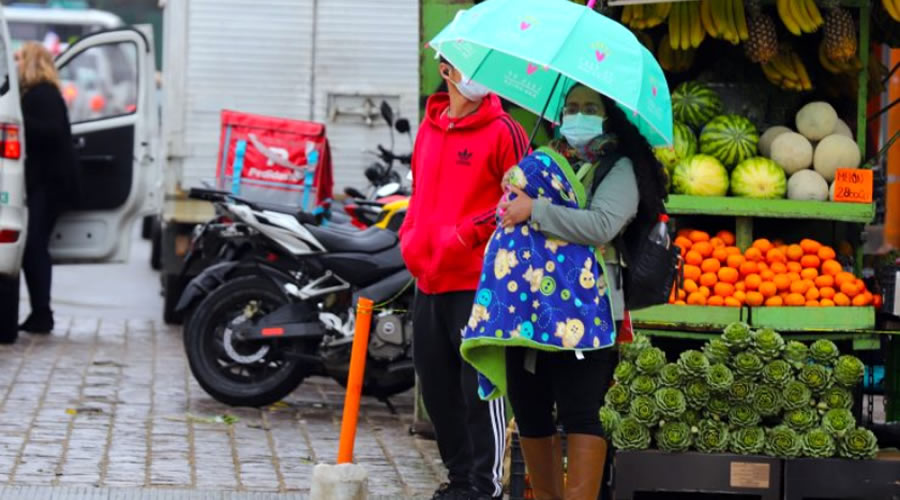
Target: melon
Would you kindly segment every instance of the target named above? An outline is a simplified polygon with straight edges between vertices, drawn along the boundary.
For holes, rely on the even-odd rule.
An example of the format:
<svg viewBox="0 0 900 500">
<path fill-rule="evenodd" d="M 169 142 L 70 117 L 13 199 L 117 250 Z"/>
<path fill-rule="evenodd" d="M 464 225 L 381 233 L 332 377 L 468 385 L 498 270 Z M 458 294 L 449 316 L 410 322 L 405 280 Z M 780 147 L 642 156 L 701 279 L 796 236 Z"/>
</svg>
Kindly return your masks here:
<svg viewBox="0 0 900 500">
<path fill-rule="evenodd" d="M 767 129 L 760 137 L 758 148 L 761 155 L 767 157 L 771 157 L 771 144 L 780 135 L 787 132 L 793 132 L 790 128 L 783 126 L 774 126 Z"/>
<path fill-rule="evenodd" d="M 654 149 L 654 153 L 661 163 L 670 171 L 682 160 L 696 154 L 697 150 L 697 139 L 691 128 L 682 123 L 676 122 L 673 125 L 674 146 L 661 146 Z"/>
<path fill-rule="evenodd" d="M 837 124 L 838 117 L 836 111 L 829 103 L 822 101 L 816 101 L 808 104 L 801 108 L 796 117 L 796 127 L 799 132 L 808 139 L 812 141 L 818 141 L 829 135 L 834 131 Z"/>
<path fill-rule="evenodd" d="M 832 182 L 829 188 L 828 200 L 830 201 L 834 201 L 835 195 L 835 182 Z"/>
<path fill-rule="evenodd" d="M 697 196 L 726 196 L 729 186 L 729 177 L 727 171 L 720 161 L 711 156 L 702 154 L 692 156 L 680 162 L 673 171 L 672 182 L 675 193 Z"/>
<path fill-rule="evenodd" d="M 762 199 L 774 199 L 783 198 L 786 192 L 787 179 L 784 170 L 772 160 L 762 157 L 755 157 L 743 161 L 733 171 L 731 177 L 731 190 L 733 195 L 740 197 Z"/>
<path fill-rule="evenodd" d="M 838 117 L 835 128 L 832 132 L 832 134 L 836 134 L 845 136 L 852 139 L 854 138 L 854 134 L 848 125 L 842 120 Z"/>
<path fill-rule="evenodd" d="M 829 188 L 828 184 L 822 176 L 815 171 L 806 169 L 794 173 L 789 179 L 787 185 L 787 195 L 789 199 L 796 200 L 808 200 L 823 201 L 829 198 Z"/>
<path fill-rule="evenodd" d="M 741 162 L 756 155 L 759 138 L 757 129 L 747 118 L 736 115 L 721 115 L 710 121 L 703 129 L 700 135 L 700 153 L 715 157 L 727 168 L 731 169 Z"/>
<path fill-rule="evenodd" d="M 861 162 L 861 154 L 858 146 L 854 140 L 843 135 L 833 134 L 823 138 L 816 147 L 813 162 L 815 171 L 822 175 L 829 182 L 834 181 L 836 169 L 840 168 L 858 168 Z"/>
<path fill-rule="evenodd" d="M 721 112 L 723 106 L 720 96 L 714 91 L 705 85 L 694 81 L 690 81 L 680 84 L 672 93 L 671 98 L 673 118 L 677 121 L 687 124 L 696 130 L 700 129 L 710 120 Z"/>
<path fill-rule="evenodd" d="M 807 169 L 812 165 L 813 157 L 813 147 L 809 140 L 801 134 L 793 132 L 787 132 L 778 136 L 771 144 L 770 158 L 785 170 L 786 174 L 791 175 L 801 170 Z"/>
</svg>

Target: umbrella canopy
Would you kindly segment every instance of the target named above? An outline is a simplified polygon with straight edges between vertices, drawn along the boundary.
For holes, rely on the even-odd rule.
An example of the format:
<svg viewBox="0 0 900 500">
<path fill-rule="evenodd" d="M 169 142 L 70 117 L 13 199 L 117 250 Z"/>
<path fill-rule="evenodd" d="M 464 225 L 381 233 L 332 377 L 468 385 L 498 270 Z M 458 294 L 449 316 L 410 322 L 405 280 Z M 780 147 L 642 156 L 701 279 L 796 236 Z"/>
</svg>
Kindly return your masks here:
<svg viewBox="0 0 900 500">
<path fill-rule="evenodd" d="M 605 95 L 615 101 L 653 146 L 671 145 L 673 136 L 670 93 L 662 70 L 654 57 L 626 27 L 586 7 L 564 0 L 489 0 L 457 14 L 459 15 L 428 44 L 468 78 L 484 85 L 502 97 L 551 121 L 558 122 L 568 90 L 578 82 Z"/>
</svg>

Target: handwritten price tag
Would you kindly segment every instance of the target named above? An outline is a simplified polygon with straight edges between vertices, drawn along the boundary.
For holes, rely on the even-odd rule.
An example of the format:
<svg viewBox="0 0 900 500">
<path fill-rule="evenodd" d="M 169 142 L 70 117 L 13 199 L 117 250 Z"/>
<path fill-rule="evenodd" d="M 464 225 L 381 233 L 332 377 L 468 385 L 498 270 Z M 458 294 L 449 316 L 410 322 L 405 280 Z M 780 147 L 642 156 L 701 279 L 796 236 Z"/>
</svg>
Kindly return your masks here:
<svg viewBox="0 0 900 500">
<path fill-rule="evenodd" d="M 872 170 L 866 169 L 839 169 L 836 171 L 834 191 L 834 200 L 838 202 L 867 203 L 872 203 L 873 199 L 873 174 Z"/>
</svg>

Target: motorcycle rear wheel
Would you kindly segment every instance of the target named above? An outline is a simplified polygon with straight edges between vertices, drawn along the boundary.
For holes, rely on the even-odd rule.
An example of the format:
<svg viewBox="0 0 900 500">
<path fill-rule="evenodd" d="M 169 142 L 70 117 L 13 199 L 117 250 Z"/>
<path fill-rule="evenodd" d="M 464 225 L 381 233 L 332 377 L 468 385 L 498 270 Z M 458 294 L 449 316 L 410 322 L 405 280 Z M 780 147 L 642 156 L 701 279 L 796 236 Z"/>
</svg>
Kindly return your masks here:
<svg viewBox="0 0 900 500">
<path fill-rule="evenodd" d="M 234 340 L 232 330 L 236 323 L 247 319 L 247 311 L 254 311 L 250 319 L 255 319 L 287 303 L 287 299 L 270 280 L 257 276 L 247 276 L 231 280 L 210 293 L 197 307 L 184 331 L 184 345 L 192 374 L 204 390 L 215 399 L 228 405 L 258 407 L 275 403 L 291 393 L 310 372 L 299 360 L 284 358 L 284 346 L 280 346 L 277 340 L 266 344 L 251 344 Z"/>
</svg>

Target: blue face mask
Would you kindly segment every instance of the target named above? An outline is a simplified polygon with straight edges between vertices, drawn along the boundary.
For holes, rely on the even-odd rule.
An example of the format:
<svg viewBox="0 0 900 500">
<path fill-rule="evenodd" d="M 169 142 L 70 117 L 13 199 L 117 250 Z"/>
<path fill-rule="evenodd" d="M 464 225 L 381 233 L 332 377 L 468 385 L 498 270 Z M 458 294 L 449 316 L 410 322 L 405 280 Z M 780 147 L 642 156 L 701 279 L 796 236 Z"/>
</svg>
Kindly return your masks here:
<svg viewBox="0 0 900 500">
<path fill-rule="evenodd" d="M 580 113 L 577 114 L 564 116 L 560 130 L 561 134 L 572 147 L 581 148 L 587 144 L 593 139 L 603 134 L 605 117 L 594 115 L 587 115 Z"/>
</svg>

